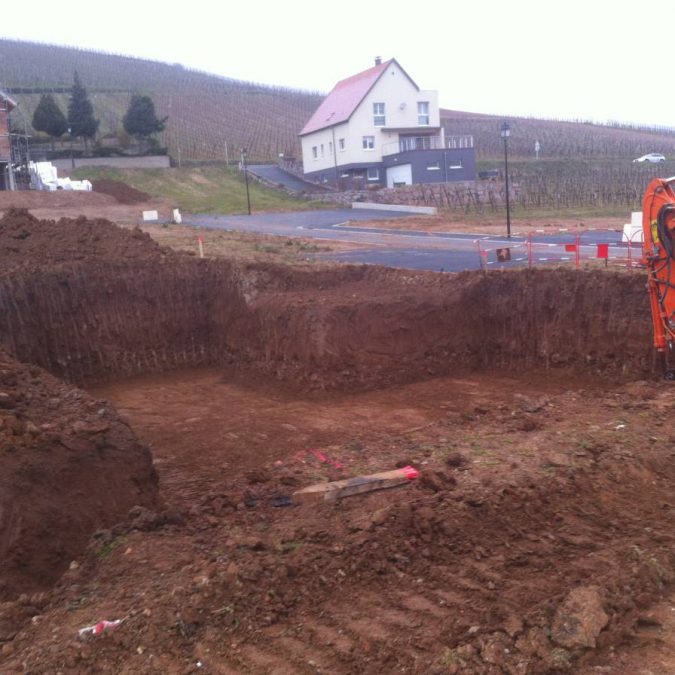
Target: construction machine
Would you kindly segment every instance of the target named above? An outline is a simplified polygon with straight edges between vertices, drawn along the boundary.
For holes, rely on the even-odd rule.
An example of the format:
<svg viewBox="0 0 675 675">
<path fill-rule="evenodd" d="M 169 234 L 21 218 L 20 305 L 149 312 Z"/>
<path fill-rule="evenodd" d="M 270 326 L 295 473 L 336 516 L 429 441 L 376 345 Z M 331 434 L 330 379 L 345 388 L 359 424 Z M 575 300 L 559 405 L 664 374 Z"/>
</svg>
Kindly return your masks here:
<svg viewBox="0 0 675 675">
<path fill-rule="evenodd" d="M 675 347 L 675 177 L 665 179 L 653 179 L 647 187 L 643 201 L 643 231 L 644 235 L 643 260 L 648 272 L 648 287 L 650 299 L 654 333 L 654 347 L 662 355 L 665 380 L 675 380 L 675 367 L 672 360 Z"/>
</svg>

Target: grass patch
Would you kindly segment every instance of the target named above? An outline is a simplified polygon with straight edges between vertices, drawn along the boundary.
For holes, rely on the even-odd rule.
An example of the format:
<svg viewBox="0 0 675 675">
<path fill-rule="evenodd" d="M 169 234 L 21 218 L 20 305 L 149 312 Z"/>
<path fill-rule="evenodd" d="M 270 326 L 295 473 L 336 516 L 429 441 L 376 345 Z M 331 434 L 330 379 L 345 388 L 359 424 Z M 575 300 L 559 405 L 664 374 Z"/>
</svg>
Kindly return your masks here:
<svg viewBox="0 0 675 675">
<path fill-rule="evenodd" d="M 237 169 L 223 165 L 161 169 L 121 169 L 105 167 L 94 167 L 80 168 L 73 172 L 73 178 L 106 179 L 121 181 L 154 197 L 162 199 L 186 212 L 193 213 L 238 214 L 247 213 L 246 188 L 244 178 Z M 292 197 L 283 192 L 268 188 L 249 179 L 250 197 L 252 212 L 314 209 L 326 207 L 325 203 Z"/>
</svg>

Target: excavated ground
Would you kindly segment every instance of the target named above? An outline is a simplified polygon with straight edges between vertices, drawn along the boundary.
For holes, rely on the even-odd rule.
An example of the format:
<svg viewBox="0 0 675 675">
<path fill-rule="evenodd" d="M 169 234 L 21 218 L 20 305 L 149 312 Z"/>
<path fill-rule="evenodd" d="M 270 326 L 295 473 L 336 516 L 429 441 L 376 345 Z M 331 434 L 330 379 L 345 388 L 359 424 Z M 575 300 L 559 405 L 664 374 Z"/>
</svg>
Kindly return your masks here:
<svg viewBox="0 0 675 675">
<path fill-rule="evenodd" d="M 19 518 L 50 553 L 47 563 L 33 545 L 4 558 L 25 565 L 20 574 L 2 574 L 5 603 L 0 606 L 1 672 L 240 673 L 464 673 L 627 672 L 624 649 L 656 637 L 663 624 L 655 608 L 672 591 L 675 563 L 672 435 L 667 421 L 675 406 L 672 389 L 654 379 L 644 281 L 640 275 L 559 270 L 452 276 L 355 267 L 315 271 L 192 259 L 162 249 L 138 232 L 120 230 L 106 221 L 64 220 L 54 225 L 15 211 L 0 219 L 0 344 L 26 367 L 6 357 L 2 370 L 20 374 L 3 382 L 15 421 L 0 427 L 0 495 L 0 533 Z M 402 487 L 327 504 L 287 506 L 292 491 L 314 482 L 408 465 L 421 469 L 421 479 Z M 116 482 L 113 466 L 123 457 L 143 460 L 129 465 L 128 482 L 138 490 L 130 506 L 97 480 Z M 122 625 L 90 641 L 77 641 L 77 629 L 100 620 L 121 618 Z M 646 661 L 654 672 L 673 672 L 669 655 L 650 651 Z M 69 549 L 71 522 L 80 511 L 91 515 Z M 145 443 L 151 447 L 163 501 L 157 498 Z M 47 529 L 41 522 L 40 503 L 60 514 Z M 52 468 L 62 454 L 83 473 Z M 68 448 L 69 435 L 89 443 Z M 29 445 L 46 434 L 51 445 Z M 85 550 L 85 534 L 99 528 Z"/>
</svg>

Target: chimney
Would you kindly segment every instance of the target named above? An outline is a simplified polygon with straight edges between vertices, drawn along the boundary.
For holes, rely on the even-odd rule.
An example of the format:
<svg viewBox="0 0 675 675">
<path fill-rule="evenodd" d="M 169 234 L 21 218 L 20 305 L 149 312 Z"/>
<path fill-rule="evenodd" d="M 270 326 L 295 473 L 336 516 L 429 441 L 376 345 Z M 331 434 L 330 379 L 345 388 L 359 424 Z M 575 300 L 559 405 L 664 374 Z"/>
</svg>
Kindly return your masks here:
<svg viewBox="0 0 675 675">
<path fill-rule="evenodd" d="M 375 65 L 377 66 L 381 65 L 382 61 L 381 57 L 380 56 L 376 56 L 375 59 Z"/>
</svg>

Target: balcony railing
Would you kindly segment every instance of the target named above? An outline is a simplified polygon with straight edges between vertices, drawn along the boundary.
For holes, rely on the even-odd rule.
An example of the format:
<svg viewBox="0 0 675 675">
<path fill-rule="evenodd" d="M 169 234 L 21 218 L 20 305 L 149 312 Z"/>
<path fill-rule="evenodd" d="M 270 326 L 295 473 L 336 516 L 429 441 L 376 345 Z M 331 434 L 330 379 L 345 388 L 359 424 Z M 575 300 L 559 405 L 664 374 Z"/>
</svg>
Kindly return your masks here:
<svg viewBox="0 0 675 675">
<path fill-rule="evenodd" d="M 424 135 L 426 136 L 406 136 L 400 137 L 398 141 L 388 143 L 383 145 L 382 152 L 383 156 L 411 151 L 429 150 L 456 149 L 473 148 L 473 136 L 469 135 L 454 136 L 446 137 L 446 142 L 444 146 L 442 136 Z"/>
<path fill-rule="evenodd" d="M 447 144 L 447 149 L 465 149 L 474 147 L 474 141 L 472 135 L 453 135 L 449 136 L 446 136 Z"/>
</svg>

